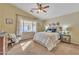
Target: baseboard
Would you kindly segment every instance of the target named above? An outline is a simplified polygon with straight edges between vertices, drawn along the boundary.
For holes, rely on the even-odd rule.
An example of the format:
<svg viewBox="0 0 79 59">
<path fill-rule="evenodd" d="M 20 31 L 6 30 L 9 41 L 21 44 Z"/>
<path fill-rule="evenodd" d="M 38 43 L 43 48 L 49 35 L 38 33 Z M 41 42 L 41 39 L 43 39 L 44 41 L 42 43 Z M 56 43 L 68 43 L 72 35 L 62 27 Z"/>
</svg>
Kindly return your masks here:
<svg viewBox="0 0 79 59">
<path fill-rule="evenodd" d="M 73 45 L 79 46 L 79 44 L 75 43 L 69 43 L 71 44 L 75 44 Z"/>
</svg>

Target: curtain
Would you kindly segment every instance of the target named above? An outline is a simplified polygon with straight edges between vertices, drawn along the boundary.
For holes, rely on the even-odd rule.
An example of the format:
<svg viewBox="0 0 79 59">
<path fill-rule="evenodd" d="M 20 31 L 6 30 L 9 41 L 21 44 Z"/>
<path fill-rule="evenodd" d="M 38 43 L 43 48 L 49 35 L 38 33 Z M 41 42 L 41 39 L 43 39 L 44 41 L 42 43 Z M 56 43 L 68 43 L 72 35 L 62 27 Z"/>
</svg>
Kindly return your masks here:
<svg viewBox="0 0 79 59">
<path fill-rule="evenodd" d="M 17 16 L 17 29 L 16 33 L 18 34 L 22 34 L 22 32 L 36 32 L 36 22 L 35 21 L 31 21 L 28 19 L 21 16 Z"/>
</svg>

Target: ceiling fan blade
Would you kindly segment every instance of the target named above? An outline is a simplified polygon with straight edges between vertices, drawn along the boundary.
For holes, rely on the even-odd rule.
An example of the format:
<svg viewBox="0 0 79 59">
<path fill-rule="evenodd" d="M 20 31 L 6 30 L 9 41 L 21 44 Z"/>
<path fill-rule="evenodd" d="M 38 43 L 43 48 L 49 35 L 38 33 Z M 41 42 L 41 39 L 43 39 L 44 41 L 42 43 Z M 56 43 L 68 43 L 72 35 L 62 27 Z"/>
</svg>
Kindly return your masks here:
<svg viewBox="0 0 79 59">
<path fill-rule="evenodd" d="M 32 12 L 35 10 L 38 10 L 38 8 L 33 8 L 29 11 Z"/>
<path fill-rule="evenodd" d="M 40 6 L 39 2 L 38 4 L 37 2 L 37 6 Z"/>
<path fill-rule="evenodd" d="M 33 13 L 33 10 L 31 10 L 29 11 Z"/>
<path fill-rule="evenodd" d="M 44 6 L 46 7 L 42 7 L 44 8 L 42 9 L 49 8 L 49 6 Z"/>
<path fill-rule="evenodd" d="M 32 8 L 32 10 L 38 10 L 38 8 Z"/>
<path fill-rule="evenodd" d="M 42 4 L 38 3 L 37 4 L 38 8 L 41 8 L 42 6 Z"/>
<path fill-rule="evenodd" d="M 42 6 L 42 4 L 40 4 L 40 9 Z"/>
<path fill-rule="evenodd" d="M 46 12 L 48 11 L 43 10 L 43 12 L 47 13 Z"/>
<path fill-rule="evenodd" d="M 40 8 L 40 4 L 38 2 L 37 4 L 38 8 Z"/>
</svg>

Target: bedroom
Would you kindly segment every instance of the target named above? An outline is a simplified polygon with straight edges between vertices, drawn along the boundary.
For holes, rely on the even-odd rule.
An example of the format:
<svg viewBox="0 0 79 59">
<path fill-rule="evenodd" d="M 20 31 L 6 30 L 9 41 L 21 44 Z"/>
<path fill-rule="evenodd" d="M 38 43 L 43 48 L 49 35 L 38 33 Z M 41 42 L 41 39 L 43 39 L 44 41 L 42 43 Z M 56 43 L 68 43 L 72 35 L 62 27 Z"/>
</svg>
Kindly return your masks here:
<svg viewBox="0 0 79 59">
<path fill-rule="evenodd" d="M 44 3 L 41 5 L 46 6 L 50 6 L 44 10 L 47 10 L 44 12 L 38 10 L 40 9 L 32 11 L 30 10 L 33 8 L 37 8 L 37 3 L 17 3 L 11 4 L 5 3 L 1 4 L 0 2 L 0 27 L 1 37 L 5 32 L 6 34 L 4 35 L 8 34 L 7 36 L 11 36 L 11 39 L 10 37 L 7 39 L 6 37 L 4 40 L 6 39 L 6 41 L 1 44 L 3 44 L 2 48 L 6 48 L 3 50 L 1 50 L 1 54 L 14 55 L 51 55 L 49 54 L 54 55 L 71 55 L 73 54 L 78 55 L 79 53 L 79 25 L 78 21 L 79 23 L 79 4 L 75 3 L 77 4 L 70 3 L 72 4 L 64 3 Z M 61 41 L 62 41 L 61 39 L 59 40 L 58 40 L 59 38 L 58 36 L 60 36 L 57 32 L 56 34 L 54 29 L 53 31 L 55 32 L 48 31 L 47 33 L 46 31 L 48 27 L 51 27 L 52 29 L 52 25 L 54 28 L 54 25 L 59 26 L 60 26 L 60 29 L 63 28 L 62 31 L 63 35 L 60 35 L 63 36 L 63 41 L 64 42 L 59 42 L 57 43 L 56 41 L 56 47 L 53 48 L 53 44 L 54 46 L 52 39 L 53 38 L 57 39 L 58 41 Z M 41 41 L 42 43 L 39 42 Z M 0 41 L 2 42 L 2 40 Z M 40 12 L 37 12 L 38 11 Z M 37 39 L 38 38 L 40 39 Z M 37 40 L 34 40 L 35 39 Z M 44 40 L 46 41 L 43 41 Z M 47 41 L 48 40 L 50 41 Z M 15 42 L 12 42 L 13 41 Z"/>
</svg>

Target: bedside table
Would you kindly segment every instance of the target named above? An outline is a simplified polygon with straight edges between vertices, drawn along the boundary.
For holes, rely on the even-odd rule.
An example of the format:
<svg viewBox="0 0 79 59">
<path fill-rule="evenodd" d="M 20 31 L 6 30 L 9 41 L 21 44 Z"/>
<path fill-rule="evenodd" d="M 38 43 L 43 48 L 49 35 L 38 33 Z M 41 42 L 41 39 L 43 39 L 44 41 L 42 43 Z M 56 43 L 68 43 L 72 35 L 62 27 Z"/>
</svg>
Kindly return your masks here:
<svg viewBox="0 0 79 59">
<path fill-rule="evenodd" d="M 67 43 L 71 43 L 71 35 L 69 35 L 63 34 L 61 40 L 63 42 Z"/>
</svg>

